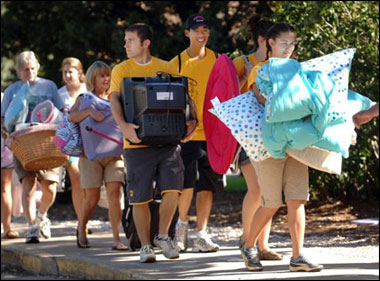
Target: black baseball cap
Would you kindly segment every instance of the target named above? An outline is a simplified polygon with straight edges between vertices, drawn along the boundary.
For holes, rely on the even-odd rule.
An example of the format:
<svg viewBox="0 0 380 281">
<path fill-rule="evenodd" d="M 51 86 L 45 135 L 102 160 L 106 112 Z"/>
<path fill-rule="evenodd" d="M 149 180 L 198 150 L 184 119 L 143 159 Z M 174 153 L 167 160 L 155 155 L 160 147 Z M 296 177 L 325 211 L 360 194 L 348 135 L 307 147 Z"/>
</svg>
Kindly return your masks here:
<svg viewBox="0 0 380 281">
<path fill-rule="evenodd" d="M 186 28 L 187 30 L 191 29 L 195 30 L 196 29 L 200 26 L 204 26 L 210 29 L 210 27 L 205 17 L 200 14 L 193 14 L 195 15 L 191 15 L 186 21 Z"/>
</svg>

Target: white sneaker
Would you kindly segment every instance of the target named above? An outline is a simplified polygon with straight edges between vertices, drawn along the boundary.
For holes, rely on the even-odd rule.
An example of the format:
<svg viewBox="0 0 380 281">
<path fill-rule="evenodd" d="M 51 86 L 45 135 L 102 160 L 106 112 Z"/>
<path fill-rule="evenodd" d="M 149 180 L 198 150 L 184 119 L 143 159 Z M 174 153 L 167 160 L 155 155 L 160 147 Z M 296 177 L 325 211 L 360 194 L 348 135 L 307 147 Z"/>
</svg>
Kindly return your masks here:
<svg viewBox="0 0 380 281">
<path fill-rule="evenodd" d="M 140 249 L 140 262 L 143 263 L 151 263 L 156 262 L 156 258 L 153 247 L 150 245 L 146 245 Z"/>
<path fill-rule="evenodd" d="M 35 225 L 31 225 L 28 230 L 27 232 L 26 239 L 26 243 L 30 244 L 35 243 L 39 243 L 39 229 Z"/>
<path fill-rule="evenodd" d="M 51 236 L 51 232 L 50 227 L 51 223 L 49 219 L 48 219 L 46 215 L 45 216 L 41 216 L 39 212 L 36 219 L 37 227 L 38 225 L 40 235 L 47 239 L 49 239 Z"/>
<path fill-rule="evenodd" d="M 177 248 L 170 237 L 162 238 L 158 236 L 155 236 L 153 243 L 158 247 L 162 249 L 163 253 L 164 256 L 169 259 L 174 259 L 179 258 L 179 252 Z"/>
<path fill-rule="evenodd" d="M 209 236 L 203 236 L 195 239 L 194 244 L 193 251 L 196 252 L 217 252 L 219 249 L 219 245 L 215 243 L 213 243 Z"/>
<path fill-rule="evenodd" d="M 174 241 L 177 248 L 180 252 L 184 252 L 187 250 L 188 244 L 188 231 L 189 227 L 188 223 L 186 224 L 182 224 L 184 223 L 177 222 L 175 228 L 175 236 Z"/>
</svg>

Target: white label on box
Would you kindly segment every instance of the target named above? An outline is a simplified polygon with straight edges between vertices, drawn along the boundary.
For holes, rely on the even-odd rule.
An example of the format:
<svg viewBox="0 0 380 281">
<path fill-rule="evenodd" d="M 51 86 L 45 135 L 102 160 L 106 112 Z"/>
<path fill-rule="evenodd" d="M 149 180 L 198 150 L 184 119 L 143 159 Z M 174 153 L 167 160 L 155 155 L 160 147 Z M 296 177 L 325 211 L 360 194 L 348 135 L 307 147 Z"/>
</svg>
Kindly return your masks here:
<svg viewBox="0 0 380 281">
<path fill-rule="evenodd" d="M 173 100 L 173 92 L 158 92 L 156 93 L 157 95 L 157 100 Z"/>
</svg>

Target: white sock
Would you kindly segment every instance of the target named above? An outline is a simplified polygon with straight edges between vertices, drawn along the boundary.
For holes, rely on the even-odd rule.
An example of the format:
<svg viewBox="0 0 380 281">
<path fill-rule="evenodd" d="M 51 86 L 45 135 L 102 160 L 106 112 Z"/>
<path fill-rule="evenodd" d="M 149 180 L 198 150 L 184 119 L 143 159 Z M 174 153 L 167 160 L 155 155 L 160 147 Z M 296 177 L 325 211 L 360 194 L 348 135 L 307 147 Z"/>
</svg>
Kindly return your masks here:
<svg viewBox="0 0 380 281">
<path fill-rule="evenodd" d="M 37 213 L 37 216 L 41 218 L 44 218 L 48 215 L 46 213 L 42 214 L 39 210 Z"/>
<path fill-rule="evenodd" d="M 180 224 L 188 225 L 188 220 L 184 221 L 182 221 L 179 217 L 177 223 Z"/>
<path fill-rule="evenodd" d="M 197 232 L 197 236 L 198 238 L 207 237 L 208 235 L 206 229 L 202 230 Z"/>
<path fill-rule="evenodd" d="M 163 239 L 167 239 L 168 238 L 168 234 L 160 234 L 159 233 L 158 238 Z"/>
</svg>

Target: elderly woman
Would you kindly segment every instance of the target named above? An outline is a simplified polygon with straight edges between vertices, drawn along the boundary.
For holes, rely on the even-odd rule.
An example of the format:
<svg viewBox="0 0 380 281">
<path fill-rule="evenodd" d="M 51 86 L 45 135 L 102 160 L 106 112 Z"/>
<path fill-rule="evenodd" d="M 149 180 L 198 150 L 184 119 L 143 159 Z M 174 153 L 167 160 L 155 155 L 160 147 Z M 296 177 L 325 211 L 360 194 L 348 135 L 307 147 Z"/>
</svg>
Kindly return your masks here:
<svg viewBox="0 0 380 281">
<path fill-rule="evenodd" d="M 54 202 L 56 193 L 56 185 L 59 181 L 59 172 L 58 168 L 49 170 L 44 170 L 33 172 L 24 170 L 21 164 L 15 156 L 14 159 L 14 169 L 23 187 L 23 206 L 29 226 L 26 239 L 26 243 L 39 243 L 39 234 L 46 238 L 50 238 L 50 222 L 47 217 L 47 213 L 49 209 Z M 46 100 L 51 100 L 58 109 L 63 110 L 64 104 L 58 93 L 55 83 L 49 80 L 37 76 L 40 65 L 33 51 L 24 51 L 18 57 L 16 63 L 16 70 L 20 80 L 9 86 L 5 91 L 1 109 L 2 123 L 2 133 L 5 137 L 8 133 L 4 126 L 4 116 L 11 103 L 15 95 L 24 83 L 29 82 L 30 86 L 29 91 L 29 103 L 28 107 L 29 113 L 26 122 L 30 122 L 30 115 L 36 105 Z M 36 216 L 33 211 L 34 195 L 36 188 L 37 179 L 40 181 L 43 193 L 40 208 Z"/>
</svg>

